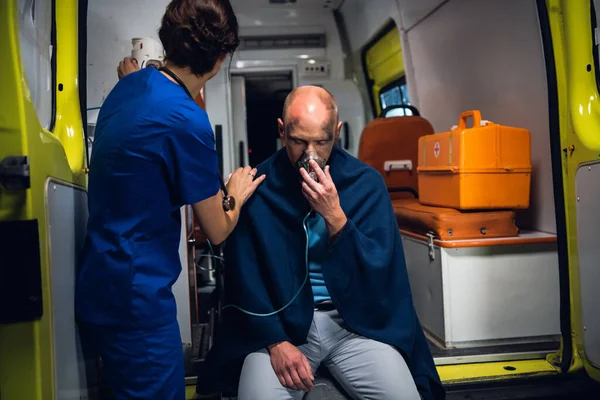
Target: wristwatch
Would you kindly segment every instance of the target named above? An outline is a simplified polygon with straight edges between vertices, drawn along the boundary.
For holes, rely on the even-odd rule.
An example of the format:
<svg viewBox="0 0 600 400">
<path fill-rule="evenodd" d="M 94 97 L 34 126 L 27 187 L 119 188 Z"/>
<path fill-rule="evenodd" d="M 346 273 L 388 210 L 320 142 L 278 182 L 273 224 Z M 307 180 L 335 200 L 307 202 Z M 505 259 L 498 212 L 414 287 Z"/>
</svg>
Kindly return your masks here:
<svg viewBox="0 0 600 400">
<path fill-rule="evenodd" d="M 236 203 L 234 197 L 229 195 L 227 195 L 223 197 L 222 203 L 224 211 L 226 212 L 235 210 Z"/>
</svg>

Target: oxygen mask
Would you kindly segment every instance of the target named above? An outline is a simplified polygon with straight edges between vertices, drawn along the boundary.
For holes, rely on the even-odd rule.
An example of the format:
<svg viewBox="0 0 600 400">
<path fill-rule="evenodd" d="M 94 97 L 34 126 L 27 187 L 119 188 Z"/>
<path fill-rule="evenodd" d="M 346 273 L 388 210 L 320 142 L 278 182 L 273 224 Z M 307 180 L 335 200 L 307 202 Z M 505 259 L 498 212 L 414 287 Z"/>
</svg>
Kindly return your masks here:
<svg viewBox="0 0 600 400">
<path fill-rule="evenodd" d="M 306 150 L 302 155 L 296 162 L 296 166 L 299 172 L 301 168 L 304 168 L 312 179 L 318 182 L 318 178 L 316 173 L 310 165 L 309 163 L 312 159 L 318 164 L 321 169 L 324 169 L 327 161 L 318 155 L 315 151 L 311 150 Z"/>
</svg>

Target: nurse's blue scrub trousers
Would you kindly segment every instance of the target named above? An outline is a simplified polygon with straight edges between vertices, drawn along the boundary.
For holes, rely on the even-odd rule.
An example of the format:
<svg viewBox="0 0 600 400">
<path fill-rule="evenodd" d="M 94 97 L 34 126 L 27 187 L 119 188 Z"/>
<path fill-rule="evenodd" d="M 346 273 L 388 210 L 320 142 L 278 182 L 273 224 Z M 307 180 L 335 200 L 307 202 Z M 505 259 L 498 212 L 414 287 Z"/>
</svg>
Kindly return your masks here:
<svg viewBox="0 0 600 400">
<path fill-rule="evenodd" d="M 185 400 L 185 377 L 182 345 L 178 323 L 174 322 L 158 328 L 148 329 L 118 328 L 87 324 L 79 324 L 83 349 L 89 355 L 99 355 L 102 359 L 106 376 L 112 393 L 116 399 L 173 400 Z"/>
</svg>

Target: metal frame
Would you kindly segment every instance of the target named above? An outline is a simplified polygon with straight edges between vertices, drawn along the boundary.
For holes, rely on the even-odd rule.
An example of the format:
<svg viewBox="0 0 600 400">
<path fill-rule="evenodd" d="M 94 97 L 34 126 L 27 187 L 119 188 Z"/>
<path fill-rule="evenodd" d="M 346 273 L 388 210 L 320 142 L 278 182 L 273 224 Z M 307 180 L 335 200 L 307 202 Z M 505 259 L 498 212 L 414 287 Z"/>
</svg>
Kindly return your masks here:
<svg viewBox="0 0 600 400">
<path fill-rule="evenodd" d="M 492 362 L 532 360 L 543 359 L 552 352 L 538 352 L 535 351 L 531 352 L 516 352 L 496 354 L 487 354 L 463 356 L 434 357 L 435 366 L 454 365 Z"/>
<path fill-rule="evenodd" d="M 555 181 L 555 189 L 563 193 L 565 228 L 564 234 L 559 236 L 565 241 L 565 250 L 568 263 L 562 273 L 568 276 L 568 281 L 563 283 L 565 294 L 572 301 L 564 306 L 569 309 L 570 331 L 564 335 L 565 346 L 572 344 L 572 360 L 560 359 L 561 367 L 570 373 L 575 372 L 584 368 L 589 375 L 600 382 L 600 370 L 590 364 L 585 355 L 581 297 L 582 293 L 579 271 L 576 200 L 575 173 L 582 164 L 599 160 L 600 146 L 600 102 L 594 64 L 591 6 L 589 1 L 546 0 L 545 5 L 547 9 L 552 50 L 555 57 L 554 65 L 558 103 L 556 109 L 557 120 L 549 125 L 555 135 L 553 167 L 557 169 Z"/>
<path fill-rule="evenodd" d="M 559 269 L 560 311 L 560 320 L 562 339 L 562 348 L 559 365 L 562 371 L 568 371 L 573 355 L 573 349 L 571 331 L 570 289 L 569 260 L 567 242 L 565 203 L 565 194 L 562 182 L 562 167 L 560 135 L 559 98 L 556 62 L 553 45 L 550 20 L 546 0 L 537 0 L 538 20 L 540 27 L 542 44 L 546 67 L 547 82 L 551 154 L 552 170 L 554 185 L 555 217 L 557 232 L 557 245 Z"/>
<path fill-rule="evenodd" d="M 298 66 L 290 64 L 286 65 L 259 65 L 263 62 L 257 62 L 258 65 L 254 65 L 247 67 L 240 68 L 232 66 L 230 70 L 230 76 L 244 76 L 248 74 L 256 73 L 273 72 L 291 72 L 292 76 L 292 84 L 293 88 L 297 88 L 299 84 Z M 240 62 L 247 62 L 245 61 L 237 61 Z"/>
<path fill-rule="evenodd" d="M 78 377 L 79 387 L 73 387 L 69 384 L 69 390 L 82 396 L 92 396 L 101 390 L 100 386 L 102 383 L 97 369 L 101 362 L 99 357 L 93 359 L 86 359 L 80 345 L 79 336 L 79 325 L 73 320 L 73 331 L 69 332 L 60 332 L 66 335 L 57 335 L 56 326 L 57 314 L 74 314 L 74 310 L 57 309 L 56 305 L 57 301 L 54 296 L 57 282 L 57 274 L 51 274 L 49 281 L 52 316 L 52 333 L 53 369 L 54 387 L 56 398 L 61 398 L 61 391 L 64 391 L 65 377 L 60 371 L 64 369 L 64 364 L 58 365 L 58 361 L 66 362 L 58 350 L 64 350 L 68 356 L 69 351 L 58 343 L 71 333 L 78 340 L 72 345 L 75 349 L 74 353 L 78 357 L 75 361 L 79 368 Z M 47 217 L 46 224 L 46 244 L 49 263 L 52 270 L 53 249 L 51 231 L 51 205 L 49 200 L 51 191 L 56 192 L 58 186 L 78 192 L 83 193 L 87 199 L 88 192 L 87 187 L 82 187 L 60 179 L 50 177 L 45 181 L 44 192 L 44 204 Z M 75 262 L 73 273 L 76 277 L 77 266 Z M 82 227 L 87 226 L 87 214 Z M 63 273 L 66 265 L 60 265 Z M 75 288 L 73 288 L 73 300 L 75 297 Z M 74 219 L 81 218 L 76 213 Z M 65 325 L 60 327 L 65 330 Z M 75 364 L 70 364 L 71 368 Z M 62 375 L 62 379 L 58 378 Z"/>
</svg>

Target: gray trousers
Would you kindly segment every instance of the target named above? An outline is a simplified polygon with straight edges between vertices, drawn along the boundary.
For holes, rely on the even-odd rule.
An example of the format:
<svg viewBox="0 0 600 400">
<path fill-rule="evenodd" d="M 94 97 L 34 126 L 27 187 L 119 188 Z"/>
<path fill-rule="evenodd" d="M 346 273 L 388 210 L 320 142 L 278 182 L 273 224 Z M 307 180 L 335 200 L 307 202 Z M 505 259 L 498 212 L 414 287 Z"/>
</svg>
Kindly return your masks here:
<svg viewBox="0 0 600 400">
<path fill-rule="evenodd" d="M 314 374 L 321 364 L 327 367 L 331 374 L 350 396 L 355 399 L 390 400 L 420 400 L 420 396 L 404 359 L 393 347 L 350 332 L 336 310 L 324 312 L 315 310 L 314 318 L 307 338 L 308 343 L 298 348 L 306 356 Z M 268 351 L 264 349 L 247 356 L 243 366 L 238 389 L 238 400 L 301 400 L 305 393 L 282 387 L 272 367 Z"/>
</svg>

